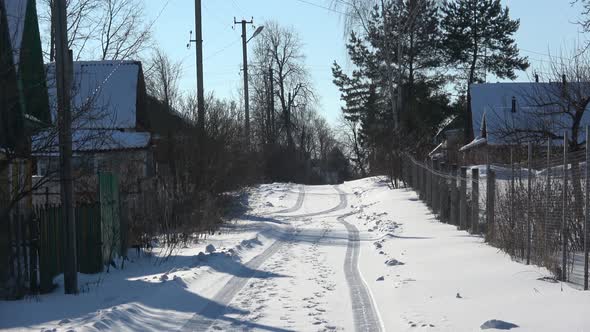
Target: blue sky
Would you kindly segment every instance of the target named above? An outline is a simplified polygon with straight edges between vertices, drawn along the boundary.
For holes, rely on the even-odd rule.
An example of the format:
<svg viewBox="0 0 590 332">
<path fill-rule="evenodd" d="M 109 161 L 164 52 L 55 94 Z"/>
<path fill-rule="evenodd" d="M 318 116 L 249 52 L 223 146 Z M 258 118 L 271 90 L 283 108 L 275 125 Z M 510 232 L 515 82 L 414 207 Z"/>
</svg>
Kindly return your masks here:
<svg viewBox="0 0 590 332">
<path fill-rule="evenodd" d="M 253 17 L 255 25 L 262 25 L 267 20 L 274 20 L 284 25 L 293 27 L 299 34 L 303 42 L 303 51 L 316 89 L 320 97 L 318 111 L 331 123 L 336 124 L 340 111 L 339 91 L 332 83 L 331 64 L 335 60 L 347 68 L 346 54 L 341 16 L 337 13 L 313 6 L 309 2 L 323 6 L 327 5 L 328 0 L 203 0 L 204 75 L 206 92 L 213 92 L 220 98 L 239 98 L 242 88 L 240 26 L 232 30 L 234 16 L 238 19 Z M 521 26 L 516 38 L 523 55 L 529 56 L 533 69 L 547 64 L 549 53 L 556 55 L 564 48 L 571 49 L 576 41 L 585 41 L 585 36 L 578 33 L 579 27 L 572 23 L 578 19 L 579 9 L 570 7 L 570 0 L 503 0 L 509 6 L 512 18 L 520 18 Z M 186 47 L 190 30 L 194 30 L 194 0 L 148 0 L 146 4 L 147 13 L 152 19 L 161 14 L 154 26 L 154 37 L 159 45 L 176 61 L 182 61 L 184 70 L 180 86 L 184 90 L 194 90 L 196 85 L 195 53 L 193 45 L 189 51 Z M 527 81 L 531 73 L 520 73 L 518 81 Z M 255 28 L 249 27 L 250 34 Z"/>
</svg>

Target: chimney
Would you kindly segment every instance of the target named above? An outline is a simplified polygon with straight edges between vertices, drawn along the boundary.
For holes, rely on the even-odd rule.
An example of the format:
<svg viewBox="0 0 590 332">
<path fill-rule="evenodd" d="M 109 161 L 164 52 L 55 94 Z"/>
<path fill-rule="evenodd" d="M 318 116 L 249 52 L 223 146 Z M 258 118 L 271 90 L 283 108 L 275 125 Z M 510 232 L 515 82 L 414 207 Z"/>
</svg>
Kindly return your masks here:
<svg viewBox="0 0 590 332">
<path fill-rule="evenodd" d="M 563 85 L 566 85 L 567 81 L 566 75 L 564 73 L 562 76 L 562 81 Z"/>
<path fill-rule="evenodd" d="M 537 83 L 539 83 L 539 76 L 536 72 L 534 75 L 535 81 Z"/>
</svg>

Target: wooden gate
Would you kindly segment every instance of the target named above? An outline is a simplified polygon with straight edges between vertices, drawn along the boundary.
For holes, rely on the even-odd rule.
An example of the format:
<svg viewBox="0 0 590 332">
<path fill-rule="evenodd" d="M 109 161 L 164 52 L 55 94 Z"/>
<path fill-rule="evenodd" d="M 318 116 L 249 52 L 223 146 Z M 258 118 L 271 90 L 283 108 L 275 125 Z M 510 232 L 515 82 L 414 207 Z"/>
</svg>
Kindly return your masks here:
<svg viewBox="0 0 590 332">
<path fill-rule="evenodd" d="M 117 176 L 112 173 L 105 172 L 99 174 L 99 188 L 100 210 L 102 230 L 103 256 L 103 262 L 108 265 L 115 257 L 122 254 L 122 243 L 121 243 L 123 227 L 121 227 L 118 180 Z"/>
</svg>

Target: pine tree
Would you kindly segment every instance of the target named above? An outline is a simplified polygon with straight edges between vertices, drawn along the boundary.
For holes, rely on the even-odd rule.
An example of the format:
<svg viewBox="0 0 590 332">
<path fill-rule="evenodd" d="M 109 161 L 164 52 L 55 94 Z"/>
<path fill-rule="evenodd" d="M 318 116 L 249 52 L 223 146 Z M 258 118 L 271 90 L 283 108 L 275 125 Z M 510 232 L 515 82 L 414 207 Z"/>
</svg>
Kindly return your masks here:
<svg viewBox="0 0 590 332">
<path fill-rule="evenodd" d="M 439 72 L 444 60 L 444 55 L 440 47 L 441 41 L 439 8 L 434 0 L 395 0 L 384 1 L 382 6 L 375 7 L 366 25 L 367 33 L 360 36 L 353 32 L 347 45 L 348 52 L 355 69 L 350 76 L 345 75 L 336 63 L 334 67 L 335 84 L 339 87 L 346 105 L 343 109 L 344 115 L 350 120 L 358 120 L 360 124 L 359 136 L 364 145 L 372 155 L 381 155 L 390 153 L 394 150 L 414 151 L 421 145 L 429 145 L 434 130 L 442 120 L 449 115 L 449 101 L 443 89 L 447 79 Z M 393 119 L 394 113 L 399 118 Z"/>
<path fill-rule="evenodd" d="M 519 49 L 513 36 L 518 30 L 520 23 L 518 19 L 514 20 L 510 18 L 508 7 L 502 8 L 501 0 L 454 0 L 445 2 L 442 8 L 443 16 L 441 27 L 444 35 L 443 44 L 449 65 L 463 67 L 467 72 L 467 103 L 465 121 L 465 130 L 466 140 L 473 139 L 472 117 L 470 107 L 469 85 L 482 81 L 486 78 L 480 74 L 481 69 L 485 73 L 489 72 L 500 78 L 516 79 L 515 70 L 526 70 L 529 66 L 527 58 L 519 56 Z"/>
</svg>

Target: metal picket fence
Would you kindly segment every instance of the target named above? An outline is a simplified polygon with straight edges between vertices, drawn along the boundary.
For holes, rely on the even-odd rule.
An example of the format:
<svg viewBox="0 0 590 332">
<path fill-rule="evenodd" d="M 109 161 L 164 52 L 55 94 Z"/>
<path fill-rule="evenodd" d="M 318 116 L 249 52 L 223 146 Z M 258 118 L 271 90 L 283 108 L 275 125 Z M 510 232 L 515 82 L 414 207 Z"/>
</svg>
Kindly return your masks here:
<svg viewBox="0 0 590 332">
<path fill-rule="evenodd" d="M 503 250 L 515 259 L 527 264 L 534 264 L 548 268 L 557 279 L 579 285 L 588 291 L 589 273 L 589 232 L 590 149 L 572 152 L 562 143 L 555 145 L 548 142 L 546 146 L 532 146 L 516 147 L 510 150 L 510 163 L 494 163 L 492 156 L 488 155 L 489 162 L 485 165 L 459 167 L 434 160 L 419 161 L 408 155 L 403 160 L 403 177 L 406 184 L 416 190 L 420 197 L 438 217 L 440 221 L 454 225 L 473 234 L 484 236 L 487 242 Z M 515 158 L 521 155 L 525 158 Z"/>
</svg>

